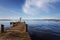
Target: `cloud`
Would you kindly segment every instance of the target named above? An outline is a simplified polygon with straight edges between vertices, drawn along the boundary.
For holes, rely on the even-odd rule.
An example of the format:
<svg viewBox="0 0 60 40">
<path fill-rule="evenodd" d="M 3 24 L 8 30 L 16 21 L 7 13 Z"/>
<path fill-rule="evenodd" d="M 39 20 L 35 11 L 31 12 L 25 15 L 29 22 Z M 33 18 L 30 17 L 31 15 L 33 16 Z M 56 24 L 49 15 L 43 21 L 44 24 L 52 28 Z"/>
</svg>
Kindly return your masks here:
<svg viewBox="0 0 60 40">
<path fill-rule="evenodd" d="M 56 8 L 52 5 L 48 3 L 54 3 L 60 1 L 60 0 L 26 0 L 25 5 L 23 7 L 23 12 L 27 14 L 35 14 L 41 12 L 41 11 L 48 12 L 49 9 L 52 8 Z"/>
</svg>

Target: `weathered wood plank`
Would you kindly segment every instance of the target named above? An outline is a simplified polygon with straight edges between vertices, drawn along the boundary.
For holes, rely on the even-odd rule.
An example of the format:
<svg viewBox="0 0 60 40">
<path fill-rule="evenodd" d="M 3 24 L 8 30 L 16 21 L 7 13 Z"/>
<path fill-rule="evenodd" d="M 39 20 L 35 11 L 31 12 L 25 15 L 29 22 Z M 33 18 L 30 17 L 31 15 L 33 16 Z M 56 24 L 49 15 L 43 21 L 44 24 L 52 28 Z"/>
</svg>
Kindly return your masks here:
<svg viewBox="0 0 60 40">
<path fill-rule="evenodd" d="M 11 27 L 11 28 L 5 31 L 5 33 L 0 34 L 0 40 L 31 40 L 30 37 L 29 33 L 27 32 L 26 31 L 26 24 L 24 23 L 16 23 L 16 25 Z"/>
</svg>

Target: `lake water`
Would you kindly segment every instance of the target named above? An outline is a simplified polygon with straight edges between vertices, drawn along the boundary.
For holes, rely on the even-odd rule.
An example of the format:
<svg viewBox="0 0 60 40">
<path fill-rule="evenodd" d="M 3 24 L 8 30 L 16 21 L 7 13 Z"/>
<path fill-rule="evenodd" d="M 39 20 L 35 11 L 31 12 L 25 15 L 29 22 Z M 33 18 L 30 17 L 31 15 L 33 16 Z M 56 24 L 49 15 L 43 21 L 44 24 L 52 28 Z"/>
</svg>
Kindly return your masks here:
<svg viewBox="0 0 60 40">
<path fill-rule="evenodd" d="M 28 25 L 28 31 L 32 39 L 33 40 L 60 40 L 60 22 L 50 21 L 26 21 L 26 22 Z M 0 21 L 0 24 L 4 24 L 5 25 L 5 29 L 10 27 L 10 25 L 9 21 Z"/>
</svg>

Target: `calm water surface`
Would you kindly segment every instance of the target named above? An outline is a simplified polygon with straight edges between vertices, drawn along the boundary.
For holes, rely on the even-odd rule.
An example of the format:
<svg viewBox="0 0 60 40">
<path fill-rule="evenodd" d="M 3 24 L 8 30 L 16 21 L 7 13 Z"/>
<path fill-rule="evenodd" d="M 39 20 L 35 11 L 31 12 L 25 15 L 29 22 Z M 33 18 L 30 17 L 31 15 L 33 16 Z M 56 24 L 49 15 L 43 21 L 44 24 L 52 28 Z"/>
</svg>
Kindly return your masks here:
<svg viewBox="0 0 60 40">
<path fill-rule="evenodd" d="M 26 21 L 28 25 L 28 30 L 32 38 L 32 40 L 60 40 L 60 22 L 50 21 Z"/>
<path fill-rule="evenodd" d="M 26 22 L 28 25 L 28 31 L 32 39 L 33 40 L 60 40 L 60 22 L 50 21 L 26 21 Z M 0 21 L 0 24 L 4 24 L 5 25 L 5 29 L 10 27 L 10 23 L 9 22 L 11 21 Z"/>
</svg>

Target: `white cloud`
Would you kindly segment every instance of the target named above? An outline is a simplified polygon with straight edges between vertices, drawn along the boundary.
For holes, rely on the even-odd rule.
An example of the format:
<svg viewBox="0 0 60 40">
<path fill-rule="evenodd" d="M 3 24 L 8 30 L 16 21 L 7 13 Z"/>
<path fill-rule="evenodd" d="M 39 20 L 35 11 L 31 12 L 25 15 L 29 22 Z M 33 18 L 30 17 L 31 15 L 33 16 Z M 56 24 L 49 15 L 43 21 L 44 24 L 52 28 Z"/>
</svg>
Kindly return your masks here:
<svg viewBox="0 0 60 40">
<path fill-rule="evenodd" d="M 26 2 L 24 6 L 23 7 L 23 12 L 29 14 L 34 14 L 39 12 L 39 10 L 41 10 L 47 12 L 49 9 L 49 7 L 54 8 L 56 8 L 52 5 L 48 3 L 51 3 L 56 2 L 60 1 L 60 0 L 26 0 Z"/>
</svg>

